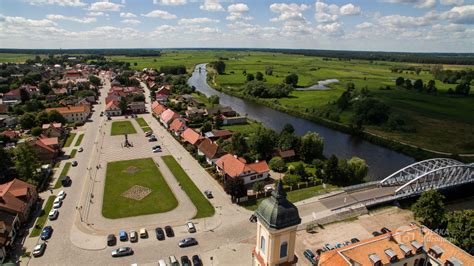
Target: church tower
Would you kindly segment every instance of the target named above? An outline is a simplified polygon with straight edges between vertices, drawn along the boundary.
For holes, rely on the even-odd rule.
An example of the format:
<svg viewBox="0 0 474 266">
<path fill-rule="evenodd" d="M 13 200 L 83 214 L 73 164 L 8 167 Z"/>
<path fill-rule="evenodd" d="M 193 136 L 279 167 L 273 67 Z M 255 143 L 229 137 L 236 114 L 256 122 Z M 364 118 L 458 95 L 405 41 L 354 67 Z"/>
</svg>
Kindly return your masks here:
<svg viewBox="0 0 474 266">
<path fill-rule="evenodd" d="M 260 266 L 291 265 L 295 265 L 298 259 L 294 252 L 297 226 L 301 223 L 301 219 L 298 210 L 294 204 L 287 200 L 286 193 L 283 189 L 282 181 L 280 180 L 277 185 L 276 190 L 273 191 L 271 197 L 263 201 L 258 207 L 255 214 L 257 217 L 257 244 L 253 251 L 254 265 Z"/>
</svg>

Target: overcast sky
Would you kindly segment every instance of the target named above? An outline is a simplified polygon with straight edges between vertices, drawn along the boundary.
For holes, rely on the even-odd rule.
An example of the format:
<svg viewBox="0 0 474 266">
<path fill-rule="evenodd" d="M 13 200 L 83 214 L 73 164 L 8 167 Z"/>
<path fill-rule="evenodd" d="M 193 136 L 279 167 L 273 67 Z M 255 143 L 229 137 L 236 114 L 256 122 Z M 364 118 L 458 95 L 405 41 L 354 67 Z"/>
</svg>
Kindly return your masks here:
<svg viewBox="0 0 474 266">
<path fill-rule="evenodd" d="M 0 47 L 5 48 L 172 48 L 205 47 L 296 48 L 427 52 L 474 52 L 474 0 L 350 0 L 292 1 L 258 0 L 247 1 L 230 0 L 128 0 L 94 1 L 88 0 L 0 0 Z"/>
</svg>

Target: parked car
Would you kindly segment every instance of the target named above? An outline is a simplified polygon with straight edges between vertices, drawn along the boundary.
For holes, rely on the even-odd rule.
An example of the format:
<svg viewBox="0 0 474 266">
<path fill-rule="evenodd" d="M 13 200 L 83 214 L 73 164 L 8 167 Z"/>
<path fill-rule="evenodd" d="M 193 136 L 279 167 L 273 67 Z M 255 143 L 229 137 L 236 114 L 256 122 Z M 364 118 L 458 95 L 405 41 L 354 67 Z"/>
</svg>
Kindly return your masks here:
<svg viewBox="0 0 474 266">
<path fill-rule="evenodd" d="M 391 232 L 391 230 L 385 227 L 384 227 L 380 229 L 382 230 L 381 231 L 383 234 Z"/>
<path fill-rule="evenodd" d="M 161 266 L 167 266 L 167 265 L 164 259 L 160 259 L 158 262 L 158 265 Z"/>
<path fill-rule="evenodd" d="M 266 192 L 270 192 L 274 190 L 274 186 L 275 185 L 272 184 L 264 186 L 264 191 Z"/>
<path fill-rule="evenodd" d="M 46 240 L 50 239 L 52 234 L 53 230 L 52 226 L 48 226 L 44 227 L 41 233 L 40 238 L 42 240 Z"/>
<path fill-rule="evenodd" d="M 324 247 L 326 247 L 327 250 L 331 250 L 335 248 L 330 244 L 325 244 Z"/>
<path fill-rule="evenodd" d="M 109 234 L 107 237 L 107 245 L 110 246 L 115 246 L 116 244 L 116 236 L 113 234 Z"/>
<path fill-rule="evenodd" d="M 149 137 L 154 133 L 152 131 L 149 131 L 145 133 L 146 138 L 147 137 Z"/>
<path fill-rule="evenodd" d="M 345 246 L 349 245 L 352 243 L 350 241 L 346 241 L 342 244 Z"/>
<path fill-rule="evenodd" d="M 70 186 L 72 181 L 70 177 L 68 176 L 63 176 L 62 180 L 61 181 L 62 186 L 65 187 Z"/>
<path fill-rule="evenodd" d="M 151 137 L 147 140 L 150 142 L 154 142 L 157 141 L 157 138 L 155 137 Z"/>
<path fill-rule="evenodd" d="M 151 150 L 154 152 L 152 153 L 157 153 L 162 152 L 161 148 L 159 148 Z"/>
<path fill-rule="evenodd" d="M 155 229 L 156 237 L 159 240 L 164 240 L 165 238 L 165 234 L 162 228 L 160 227 L 158 227 Z"/>
<path fill-rule="evenodd" d="M 179 266 L 179 262 L 177 260 L 175 256 L 171 256 L 169 257 L 170 265 L 173 266 Z"/>
<path fill-rule="evenodd" d="M 316 265 L 316 263 L 315 256 L 311 250 L 308 249 L 304 251 L 304 256 L 309 260 L 312 265 Z"/>
<path fill-rule="evenodd" d="M 46 247 L 46 243 L 43 242 L 43 243 L 36 245 L 32 253 L 33 256 L 35 257 L 39 257 L 43 255 L 45 251 Z"/>
<path fill-rule="evenodd" d="M 191 262 L 187 256 L 182 256 L 181 259 L 181 265 L 184 266 L 192 266 L 191 263 Z"/>
<path fill-rule="evenodd" d="M 204 193 L 208 199 L 212 199 L 213 197 L 212 191 L 208 190 L 204 191 Z"/>
<path fill-rule="evenodd" d="M 56 220 L 58 216 L 59 213 L 57 209 L 54 209 L 50 211 L 48 215 L 49 220 Z"/>
<path fill-rule="evenodd" d="M 188 237 L 183 239 L 178 242 L 178 246 L 182 248 L 185 247 L 193 246 L 194 245 L 198 245 L 198 243 L 196 239 L 194 238 Z"/>
<path fill-rule="evenodd" d="M 53 203 L 53 209 L 57 209 L 60 208 L 62 204 L 62 200 L 60 198 L 56 197 Z"/>
<path fill-rule="evenodd" d="M 103 116 L 103 112 L 101 112 L 100 115 L 101 118 Z"/>
<path fill-rule="evenodd" d="M 78 152 L 83 152 L 83 148 L 81 146 L 78 150 Z"/>
<path fill-rule="evenodd" d="M 381 234 L 381 233 L 377 231 L 373 231 L 375 232 L 372 232 L 372 234 L 374 237 L 382 235 Z"/>
<path fill-rule="evenodd" d="M 72 164 L 73 167 L 75 167 L 79 164 L 78 163 L 77 161 L 73 161 Z"/>
<path fill-rule="evenodd" d="M 192 257 L 192 261 L 194 266 L 202 266 L 202 262 L 199 256 L 197 255 L 193 255 Z"/>
<path fill-rule="evenodd" d="M 152 150 L 157 149 L 161 149 L 161 146 L 160 145 L 156 145 L 152 147 Z"/>
<path fill-rule="evenodd" d="M 344 246 L 344 245 L 340 243 L 336 243 L 335 246 L 336 248 L 340 248 Z"/>
<path fill-rule="evenodd" d="M 145 228 L 141 228 L 139 232 L 140 234 L 140 238 L 148 238 L 148 233 L 146 229 Z"/>
<path fill-rule="evenodd" d="M 168 237 L 174 237 L 174 232 L 171 226 L 165 226 L 165 230 L 167 238 Z"/>
<path fill-rule="evenodd" d="M 131 230 L 129 234 L 130 236 L 130 242 L 137 242 L 138 240 L 138 235 L 136 231 L 132 230 L 132 232 Z"/>
<path fill-rule="evenodd" d="M 114 257 L 119 257 L 131 255 L 133 254 L 133 252 L 132 248 L 128 247 L 120 247 L 120 248 L 113 250 L 111 254 L 113 258 Z"/>
<path fill-rule="evenodd" d="M 64 199 L 66 195 L 65 191 L 63 190 L 62 190 L 57 194 L 57 198 L 61 199 L 59 200 L 64 200 Z"/>
<path fill-rule="evenodd" d="M 190 221 L 186 223 L 186 226 L 189 233 L 195 233 L 196 231 L 195 225 Z"/>
<path fill-rule="evenodd" d="M 120 241 L 126 241 L 128 240 L 128 236 L 126 232 L 124 231 L 120 231 L 119 233 L 119 237 Z"/>
<path fill-rule="evenodd" d="M 361 241 L 357 238 L 352 238 L 351 241 L 351 243 L 356 243 Z"/>
</svg>

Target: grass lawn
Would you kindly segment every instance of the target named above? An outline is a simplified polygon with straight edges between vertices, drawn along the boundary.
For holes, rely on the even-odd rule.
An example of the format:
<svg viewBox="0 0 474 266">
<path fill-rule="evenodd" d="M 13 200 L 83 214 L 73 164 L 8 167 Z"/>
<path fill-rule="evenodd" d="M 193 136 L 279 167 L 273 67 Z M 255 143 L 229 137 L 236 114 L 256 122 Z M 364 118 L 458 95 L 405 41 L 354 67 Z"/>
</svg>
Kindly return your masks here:
<svg viewBox="0 0 474 266">
<path fill-rule="evenodd" d="M 73 149 L 71 152 L 69 157 L 72 158 L 74 158 L 77 152 L 77 149 Z"/>
<path fill-rule="evenodd" d="M 62 177 L 66 176 L 67 175 L 69 170 L 71 166 L 71 162 L 66 162 L 64 166 L 57 181 L 56 182 L 54 188 L 55 189 L 62 187 L 62 182 L 61 184 Z"/>
<path fill-rule="evenodd" d="M 51 209 L 56 196 L 52 195 L 54 196 L 49 196 L 46 203 L 44 208 L 41 212 L 40 216 L 37 219 L 35 225 L 32 230 L 30 234 L 30 237 L 36 237 L 40 235 L 42 230 L 44 226 L 49 213 Z"/>
<path fill-rule="evenodd" d="M 236 125 L 222 126 L 222 129 L 225 129 L 230 130 L 235 132 L 239 132 L 245 135 L 250 135 L 254 133 L 257 129 L 257 128 L 261 126 L 261 124 L 250 120 L 249 119 L 247 124 L 240 125 Z"/>
<path fill-rule="evenodd" d="M 151 129 L 150 127 L 142 127 L 141 130 L 142 128 L 143 132 L 147 132 L 152 130 Z"/>
<path fill-rule="evenodd" d="M 196 208 L 197 208 L 197 212 L 194 218 L 201 218 L 213 216 L 215 212 L 215 210 L 208 200 L 204 195 L 197 187 L 194 183 L 178 163 L 172 156 L 168 155 L 169 156 L 163 156 L 162 158 L 181 186 L 186 193 L 192 201 Z"/>
<path fill-rule="evenodd" d="M 107 164 L 107 168 L 104 194 L 102 212 L 103 216 L 107 218 L 113 219 L 143 215 L 159 213 L 170 211 L 177 207 L 178 202 L 152 158 L 112 162 Z M 139 186 L 152 190 L 148 195 L 139 193 L 130 193 L 136 198 L 134 199 L 121 195 L 126 192 L 130 192 L 130 189 L 135 186 Z M 135 197 L 146 196 L 140 200 Z"/>
<path fill-rule="evenodd" d="M 70 147 L 76 135 L 76 133 L 70 133 L 64 145 L 64 147 Z"/>
<path fill-rule="evenodd" d="M 315 186 L 297 190 L 287 192 L 287 197 L 289 201 L 294 203 L 300 201 L 316 196 L 329 192 L 334 189 L 336 188 L 336 186 L 328 185 L 326 185 L 326 189 L 323 188 L 322 185 L 317 185 L 319 186 Z M 243 204 L 242 206 L 249 210 L 253 211 L 257 209 L 258 205 L 266 198 L 259 198 L 255 204 L 251 204 L 247 205 Z"/>
<path fill-rule="evenodd" d="M 75 146 L 79 146 L 81 144 L 84 137 L 84 134 L 83 134 L 79 135 L 79 136 L 75 144 Z"/>
<path fill-rule="evenodd" d="M 133 134 L 137 133 L 133 125 L 130 121 L 116 121 L 112 123 L 111 136 L 129 134 Z"/>
<path fill-rule="evenodd" d="M 149 127 L 149 126 L 145 120 L 143 119 L 145 118 L 139 117 L 135 118 L 135 119 L 140 126 L 141 127 Z"/>
</svg>

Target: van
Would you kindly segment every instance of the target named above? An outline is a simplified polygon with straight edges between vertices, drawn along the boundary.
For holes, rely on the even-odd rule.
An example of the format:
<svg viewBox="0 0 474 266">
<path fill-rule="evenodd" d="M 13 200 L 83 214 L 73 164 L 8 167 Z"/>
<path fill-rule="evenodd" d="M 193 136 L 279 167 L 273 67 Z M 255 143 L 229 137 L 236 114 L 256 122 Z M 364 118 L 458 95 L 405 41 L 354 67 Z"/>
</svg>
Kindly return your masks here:
<svg viewBox="0 0 474 266">
<path fill-rule="evenodd" d="M 189 222 L 186 223 L 187 228 L 189 233 L 193 233 L 196 232 L 196 229 L 193 223 L 189 221 Z"/>
<path fill-rule="evenodd" d="M 177 260 L 175 256 L 171 256 L 169 257 L 170 263 L 170 265 L 173 266 L 179 266 L 179 262 Z"/>
<path fill-rule="evenodd" d="M 147 238 L 148 236 L 147 230 L 145 228 L 141 228 L 139 232 L 140 238 Z"/>
</svg>

